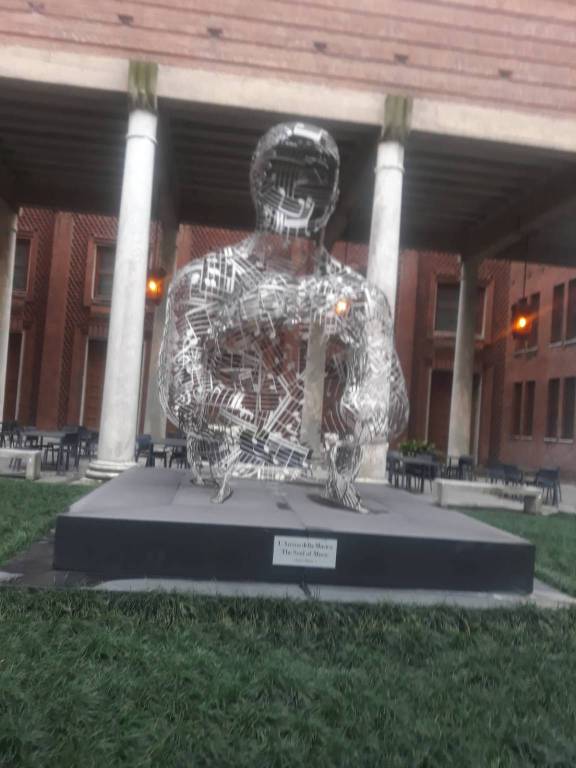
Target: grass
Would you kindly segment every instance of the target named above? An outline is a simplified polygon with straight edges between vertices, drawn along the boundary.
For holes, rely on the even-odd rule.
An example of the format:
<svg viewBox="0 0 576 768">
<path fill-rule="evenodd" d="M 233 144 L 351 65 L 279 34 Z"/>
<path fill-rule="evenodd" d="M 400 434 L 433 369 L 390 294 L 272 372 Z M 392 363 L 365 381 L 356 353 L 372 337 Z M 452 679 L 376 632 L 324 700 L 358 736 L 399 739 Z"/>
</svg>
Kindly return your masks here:
<svg viewBox="0 0 576 768">
<path fill-rule="evenodd" d="M 40 591 L 0 588 L 0 768 L 202 767 L 245 768 L 413 766 L 432 768 L 576 766 L 576 610 L 540 611 L 529 608 L 480 612 L 443 608 L 332 605 L 311 602 L 217 599 L 154 594 L 124 595 L 74 591 Z M 55 514 L 84 492 L 84 488 L 0 481 L 0 560 L 13 554 L 50 528 Z M 539 565 L 573 584 L 574 522 L 563 517 L 542 519 L 489 511 L 473 515 L 538 541 Z"/>
<path fill-rule="evenodd" d="M 438 766 L 573 766 L 576 762 L 574 727 L 576 708 L 576 612 L 532 610 L 469 612 L 448 608 L 425 609 L 178 597 L 165 595 L 113 596 L 95 593 L 57 592 L 39 593 L 0 589 L 0 765 L 46 768 L 121 766 L 180 768 L 191 766 L 245 767 L 330 766 Z"/>
<path fill-rule="evenodd" d="M 548 517 L 526 515 L 520 512 L 498 509 L 486 509 L 484 510 L 465 510 L 467 514 L 477 519 L 527 539 L 536 546 L 536 556 L 535 573 L 538 578 L 576 597 L 576 515 L 559 514 Z"/>
<path fill-rule="evenodd" d="M 0 565 L 19 551 L 26 548 L 33 542 L 49 530 L 57 514 L 86 493 L 88 487 L 50 484 L 25 480 L 0 478 Z"/>
</svg>

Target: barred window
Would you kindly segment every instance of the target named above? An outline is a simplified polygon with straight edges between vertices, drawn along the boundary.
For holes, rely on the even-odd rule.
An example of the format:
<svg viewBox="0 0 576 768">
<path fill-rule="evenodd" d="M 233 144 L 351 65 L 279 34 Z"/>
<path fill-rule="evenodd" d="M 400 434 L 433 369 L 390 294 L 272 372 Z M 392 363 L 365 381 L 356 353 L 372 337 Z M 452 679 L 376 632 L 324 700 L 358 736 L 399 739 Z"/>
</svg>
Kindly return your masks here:
<svg viewBox="0 0 576 768">
<path fill-rule="evenodd" d="M 114 272 L 115 254 L 115 245 L 96 245 L 96 260 L 94 286 L 94 298 L 99 299 L 110 300 L 112 295 L 113 276 Z"/>
<path fill-rule="evenodd" d="M 28 280 L 30 256 L 30 240 L 22 238 L 18 238 L 16 244 L 14 271 L 13 284 L 13 291 L 25 293 L 28 287 Z"/>
</svg>

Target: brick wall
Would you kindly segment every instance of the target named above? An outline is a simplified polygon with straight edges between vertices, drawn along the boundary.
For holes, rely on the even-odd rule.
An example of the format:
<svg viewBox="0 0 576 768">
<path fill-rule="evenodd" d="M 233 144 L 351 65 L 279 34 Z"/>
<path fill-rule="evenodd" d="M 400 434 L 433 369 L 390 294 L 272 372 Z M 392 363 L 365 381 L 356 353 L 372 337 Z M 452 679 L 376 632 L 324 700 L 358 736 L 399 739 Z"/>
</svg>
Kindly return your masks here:
<svg viewBox="0 0 576 768">
<path fill-rule="evenodd" d="M 39 2 L 13 0 L 0 6 L 0 43 L 101 54 L 114 57 L 147 58 L 179 66 L 348 86 L 352 88 L 435 96 L 444 99 L 573 115 L 576 108 L 576 85 L 573 74 L 576 63 L 576 19 L 572 3 L 565 0 L 481 0 L 320 0 L 312 4 L 290 0 L 218 0 L 131 0 L 43 0 Z"/>
<path fill-rule="evenodd" d="M 31 269 L 33 278 L 28 298 L 25 303 L 23 311 L 22 326 L 17 330 L 24 330 L 26 334 L 20 401 L 19 418 L 20 422 L 26 424 L 35 424 L 36 420 L 46 312 L 54 223 L 54 212 L 47 209 L 25 209 L 19 220 L 19 227 L 22 234 L 31 237 L 32 258 Z M 13 309 L 13 323 L 17 312 L 17 307 Z"/>
<path fill-rule="evenodd" d="M 531 264 L 526 267 L 526 289 L 524 294 L 524 264 L 518 263 L 512 266 L 509 307 L 507 321 L 510 322 L 510 306 L 524 295 L 540 294 L 537 347 L 532 351 L 520 351 L 519 345 L 508 335 L 505 346 L 506 356 L 506 374 L 501 387 L 502 417 L 500 423 L 501 454 L 503 459 L 530 469 L 541 467 L 559 467 L 565 475 L 576 476 L 576 449 L 574 441 L 558 439 L 546 439 L 546 425 L 549 379 L 572 377 L 576 376 L 576 347 L 564 339 L 557 343 L 551 342 L 552 308 L 552 298 L 555 285 L 564 284 L 566 290 L 568 281 L 576 278 L 576 269 L 552 268 Z M 533 429 L 532 436 L 512 437 L 512 417 L 513 389 L 515 382 L 535 381 L 535 399 Z"/>
<path fill-rule="evenodd" d="M 445 278 L 458 279 L 459 269 L 457 258 L 444 254 L 406 252 L 401 255 L 397 304 L 397 348 L 408 383 L 411 406 L 409 437 L 425 437 L 431 369 L 450 371 L 453 364 L 453 338 L 436 338 L 433 331 L 436 288 L 436 280 Z M 62 299 L 65 306 L 65 322 L 63 336 L 59 344 L 61 351 L 60 380 L 51 382 L 47 398 L 58 401 L 57 420 L 59 424 L 74 423 L 79 419 L 83 370 L 87 337 L 106 338 L 109 306 L 96 307 L 86 300 L 86 285 L 90 284 L 91 254 L 97 241 L 115 241 L 117 224 L 113 218 L 74 215 L 68 283 Z M 506 327 L 508 319 L 508 264 L 500 262 L 489 262 L 481 268 L 480 279 L 489 286 L 487 303 L 489 339 L 477 351 L 477 372 L 491 372 L 491 385 L 483 390 L 482 455 L 497 454 L 501 437 L 503 372 L 506 350 Z M 46 211 L 26 211 L 21 220 L 21 227 L 34 227 L 38 244 L 38 264 L 36 272 L 34 302 L 26 307 L 30 323 L 35 322 L 37 330 L 34 358 L 26 361 L 22 389 L 28 388 L 28 395 L 22 397 L 21 421 L 32 423 L 36 422 L 37 385 L 42 354 L 47 289 L 50 273 L 50 254 L 53 243 L 54 214 Z M 179 242 L 179 266 L 214 249 L 240 241 L 248 233 L 203 227 L 182 227 Z M 335 257 L 362 272 L 366 269 L 367 246 L 340 242 L 333 247 Z M 436 406 L 444 410 L 439 416 L 447 421 L 449 417 L 449 397 L 440 397 Z M 153 227 L 151 251 L 157 252 L 157 228 Z M 152 317 L 148 315 L 145 336 L 150 338 Z"/>
</svg>

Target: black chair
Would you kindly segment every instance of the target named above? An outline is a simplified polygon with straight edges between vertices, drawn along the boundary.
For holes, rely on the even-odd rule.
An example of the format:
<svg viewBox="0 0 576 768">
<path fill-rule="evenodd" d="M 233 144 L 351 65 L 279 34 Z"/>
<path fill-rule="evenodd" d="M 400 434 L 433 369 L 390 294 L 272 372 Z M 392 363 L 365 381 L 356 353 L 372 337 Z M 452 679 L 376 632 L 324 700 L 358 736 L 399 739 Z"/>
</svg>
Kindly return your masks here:
<svg viewBox="0 0 576 768">
<path fill-rule="evenodd" d="M 472 481 L 476 479 L 476 469 L 474 459 L 472 456 L 467 455 L 463 455 L 458 458 L 457 473 L 458 479 Z"/>
<path fill-rule="evenodd" d="M 157 458 L 162 460 L 164 467 L 167 467 L 168 461 L 168 452 L 165 446 L 156 450 L 154 449 L 154 445 L 150 434 L 144 434 L 137 437 L 136 445 L 135 458 L 137 464 L 141 455 L 146 455 L 146 467 L 154 467 Z"/>
<path fill-rule="evenodd" d="M 505 483 L 505 472 L 504 465 L 497 461 L 492 460 L 488 464 L 486 468 L 487 477 L 490 483 L 498 483 L 500 482 Z"/>
<path fill-rule="evenodd" d="M 406 481 L 403 457 L 401 453 L 396 451 L 388 451 L 386 458 L 386 468 L 389 484 L 394 486 L 395 488 L 404 487 Z"/>
<path fill-rule="evenodd" d="M 542 488 L 545 503 L 550 503 L 556 507 L 562 499 L 560 481 L 559 468 L 553 469 L 548 469 L 540 468 L 537 472 L 532 482 L 536 486 Z"/>
<path fill-rule="evenodd" d="M 432 481 L 436 478 L 438 465 L 435 455 L 428 453 L 420 454 L 415 457 L 405 465 L 406 486 L 408 491 L 412 491 L 412 480 L 416 481 L 420 493 L 424 492 L 425 481 L 428 480 L 432 489 Z"/>
<path fill-rule="evenodd" d="M 1 422 L 0 427 L 0 447 L 14 447 L 18 445 L 19 441 L 19 430 L 18 423 L 13 420 Z"/>
<path fill-rule="evenodd" d="M 185 446 L 174 446 L 171 451 L 168 465 L 171 469 L 173 463 L 177 463 L 176 464 L 178 468 L 190 468 L 187 456 L 187 450 Z"/>
<path fill-rule="evenodd" d="M 80 451 L 80 434 L 78 430 L 67 432 L 61 440 L 58 447 L 56 467 L 58 473 L 63 473 L 69 471 L 71 459 L 73 460 L 73 468 L 77 471 L 79 467 Z"/>
<path fill-rule="evenodd" d="M 524 475 L 522 471 L 516 465 L 508 464 L 503 464 L 504 471 L 505 485 L 519 485 L 523 483 L 524 479 Z"/>
<path fill-rule="evenodd" d="M 138 464 L 139 459 L 142 455 L 146 456 L 146 463 L 147 467 L 150 457 L 150 453 L 152 445 L 151 434 L 143 434 L 136 437 L 135 456 L 135 460 Z"/>
<path fill-rule="evenodd" d="M 454 456 L 447 456 L 446 461 L 443 466 L 441 472 L 443 478 L 448 479 L 458 479 L 459 475 L 459 468 L 458 466 L 459 458 Z"/>
</svg>

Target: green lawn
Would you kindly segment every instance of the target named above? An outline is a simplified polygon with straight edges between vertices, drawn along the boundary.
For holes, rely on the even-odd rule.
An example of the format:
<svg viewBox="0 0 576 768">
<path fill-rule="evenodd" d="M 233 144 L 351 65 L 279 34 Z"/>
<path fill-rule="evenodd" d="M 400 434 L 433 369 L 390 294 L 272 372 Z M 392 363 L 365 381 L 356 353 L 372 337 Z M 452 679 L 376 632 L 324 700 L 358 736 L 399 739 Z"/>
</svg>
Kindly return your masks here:
<svg viewBox="0 0 576 768">
<path fill-rule="evenodd" d="M 113 595 L 84 591 L 33 591 L 7 587 L 0 590 L 0 768 L 114 768 L 118 766 L 145 768 L 314 766 L 457 768 L 492 766 L 576 766 L 576 610 L 540 611 L 533 609 L 472 611 L 391 606 L 346 606 L 307 602 L 218 599 L 164 595 Z M 49 528 L 53 516 L 86 489 L 0 481 L 0 528 L 3 559 Z M 546 537 L 541 549 L 561 573 L 570 557 L 553 559 L 551 529 L 558 538 L 573 540 L 572 520 L 528 518 L 497 512 L 493 520 L 508 525 L 534 524 L 534 535 Z"/>
<path fill-rule="evenodd" d="M 466 510 L 466 513 L 482 521 L 528 539 L 536 546 L 536 562 L 535 571 L 538 578 L 572 595 L 576 595 L 576 515 L 559 514 L 548 517 L 529 516 L 519 512 L 495 509 Z"/>
<path fill-rule="evenodd" d="M 476 612 L 442 609 L 341 606 L 311 603 L 193 598 L 160 595 L 110 596 L 94 593 L 58 592 L 39 593 L 0 589 L 0 765 L 45 768 L 135 766 L 189 767 L 319 766 L 459 766 L 574 766 L 576 762 L 576 612 L 531 610 Z"/>
<path fill-rule="evenodd" d="M 0 565 L 11 556 L 24 549 L 49 530 L 57 514 L 91 489 L 85 486 L 60 485 L 14 479 L 0 478 Z"/>
</svg>

